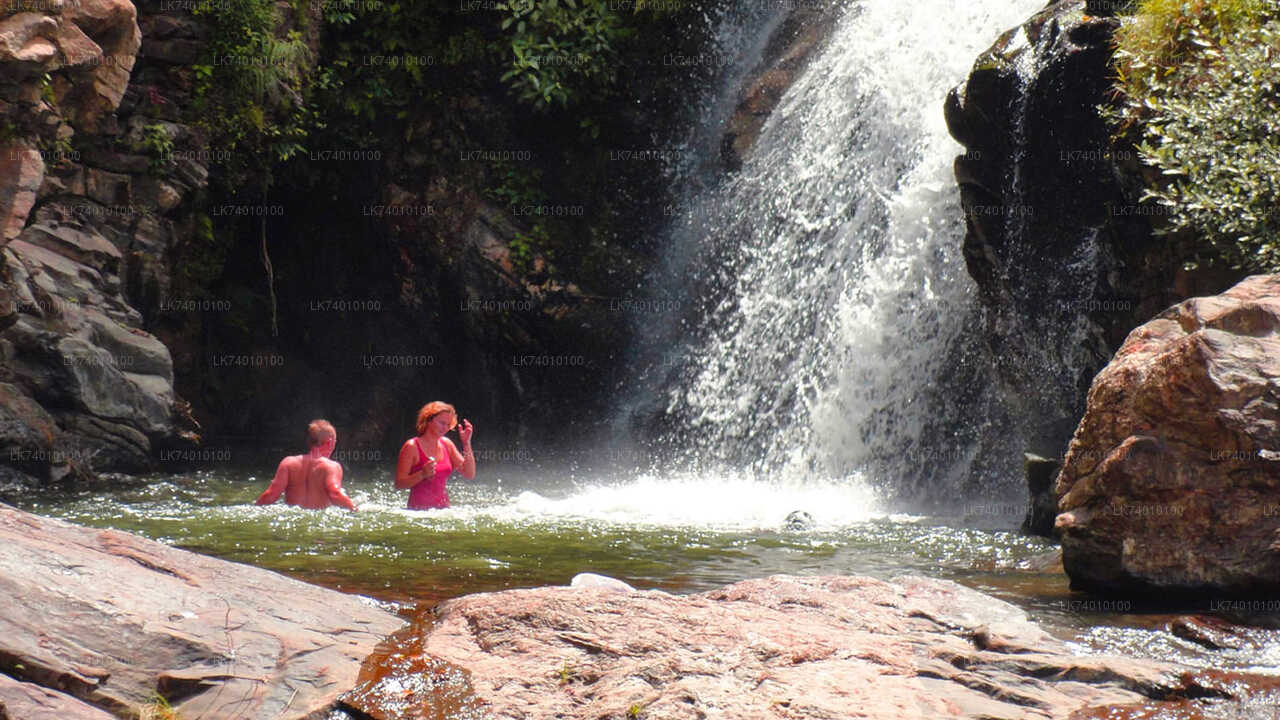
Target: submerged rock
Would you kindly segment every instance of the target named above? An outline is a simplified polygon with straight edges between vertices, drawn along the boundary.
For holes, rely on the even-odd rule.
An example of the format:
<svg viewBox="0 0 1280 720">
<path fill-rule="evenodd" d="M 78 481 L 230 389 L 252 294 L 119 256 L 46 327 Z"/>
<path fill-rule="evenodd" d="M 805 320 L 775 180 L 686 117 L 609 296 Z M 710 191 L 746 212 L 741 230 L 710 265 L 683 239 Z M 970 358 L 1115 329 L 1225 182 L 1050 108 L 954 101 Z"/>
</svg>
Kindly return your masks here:
<svg viewBox="0 0 1280 720">
<path fill-rule="evenodd" d="M 0 616 L 0 716 L 27 720 L 135 716 L 159 692 L 183 718 L 315 718 L 355 685 L 360 666 L 381 639 L 403 625 L 403 621 L 365 599 L 316 587 L 261 569 L 206 557 L 117 531 L 88 529 L 32 515 L 0 504 L 0 594 L 6 601 Z"/>
<path fill-rule="evenodd" d="M 814 525 L 814 520 L 811 514 L 802 510 L 797 510 L 788 514 L 784 520 L 784 526 L 786 530 L 801 531 L 809 529 Z"/>
<path fill-rule="evenodd" d="M 1088 396 L 1088 409 L 1075 434 L 1054 489 L 1060 511 L 1055 523 L 1062 539 L 1065 566 L 1074 587 L 1108 593 L 1155 590 L 1240 595 L 1275 593 L 1280 585 L 1280 441 L 1280 274 L 1251 277 L 1222 294 L 1183 301 L 1132 332 L 1111 363 L 1096 377 Z"/>
<path fill-rule="evenodd" d="M 1022 532 L 1043 537 L 1052 537 L 1055 518 L 1057 514 L 1056 498 L 1053 494 L 1053 485 L 1062 465 L 1061 461 L 1042 457 L 1029 453 L 1024 453 L 1024 470 L 1028 485 L 1029 495 L 1029 506 L 1021 527 Z"/>
<path fill-rule="evenodd" d="M 740 582 L 712 592 L 682 597 L 656 591 L 616 593 L 564 588 L 537 588 L 466 596 L 440 604 L 433 624 L 414 639 L 414 650 L 469 671 L 469 687 L 488 708 L 482 717 L 587 719 L 640 717 L 673 720 L 700 718 L 771 719 L 782 717 L 811 718 L 1064 718 L 1080 708 L 1198 695 L 1204 688 L 1172 663 L 1109 657 L 1082 657 L 1032 623 L 1020 608 L 948 581 L 907 577 L 888 582 L 865 577 L 775 577 Z M 416 686 L 415 674 L 399 678 L 384 676 L 358 690 L 343 701 L 379 719 L 423 717 L 392 694 Z M 400 659 L 403 668 L 421 667 Z"/>
</svg>

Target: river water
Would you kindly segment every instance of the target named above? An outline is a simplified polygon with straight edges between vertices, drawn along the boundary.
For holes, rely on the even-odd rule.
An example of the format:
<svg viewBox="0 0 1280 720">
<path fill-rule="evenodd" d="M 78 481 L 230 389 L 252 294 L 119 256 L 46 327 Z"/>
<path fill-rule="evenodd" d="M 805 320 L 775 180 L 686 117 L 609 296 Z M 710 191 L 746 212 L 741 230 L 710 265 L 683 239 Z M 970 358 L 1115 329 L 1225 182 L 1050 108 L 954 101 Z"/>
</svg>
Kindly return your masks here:
<svg viewBox="0 0 1280 720">
<path fill-rule="evenodd" d="M 661 477 L 618 473 L 570 462 L 550 468 L 524 463 L 484 466 L 476 481 L 451 481 L 452 508 L 422 512 L 404 510 L 407 493 L 393 489 L 389 467 L 349 464 L 344 485 L 360 510 L 307 511 L 278 504 L 262 508 L 252 503 L 270 481 L 271 464 L 117 479 L 113 490 L 16 497 L 22 509 L 90 526 L 126 530 L 185 549 L 275 570 L 298 579 L 387 601 L 406 615 L 420 617 L 440 600 L 468 593 L 569 582 L 580 571 L 620 578 L 638 588 L 690 593 L 769 574 L 864 574 L 886 579 L 909 573 L 951 579 L 1015 604 L 1082 653 L 1111 652 L 1184 661 L 1201 666 L 1238 667 L 1270 672 L 1280 666 L 1280 643 L 1260 650 L 1212 653 L 1163 631 L 1170 611 L 1072 594 L 1059 567 L 1043 561 L 1055 547 L 1048 541 L 1016 533 L 1018 506 L 963 504 L 953 516 L 924 516 L 886 512 L 875 498 L 845 486 L 675 473 Z M 785 517 L 794 510 L 808 511 L 814 522 L 806 529 L 788 529 Z"/>
</svg>

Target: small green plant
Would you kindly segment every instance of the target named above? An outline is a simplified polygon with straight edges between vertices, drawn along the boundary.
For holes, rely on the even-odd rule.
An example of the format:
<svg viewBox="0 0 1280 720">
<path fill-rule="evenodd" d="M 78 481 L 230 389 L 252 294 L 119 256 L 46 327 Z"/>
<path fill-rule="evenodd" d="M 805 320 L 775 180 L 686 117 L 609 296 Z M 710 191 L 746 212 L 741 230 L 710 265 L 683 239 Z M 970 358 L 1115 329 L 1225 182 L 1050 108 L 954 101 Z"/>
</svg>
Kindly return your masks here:
<svg viewBox="0 0 1280 720">
<path fill-rule="evenodd" d="M 42 99 L 51 106 L 56 106 L 56 98 L 53 86 L 52 77 L 48 72 L 42 75 L 40 90 Z"/>
<path fill-rule="evenodd" d="M 558 673 L 559 683 L 561 685 L 566 685 L 573 680 L 576 675 L 576 671 L 570 666 L 568 659 L 565 659 Z"/>
<path fill-rule="evenodd" d="M 638 703 L 631 704 L 626 712 L 627 717 L 633 720 L 640 718 L 645 706 L 639 703 Z"/>
<path fill-rule="evenodd" d="M 536 168 L 527 168 L 506 160 L 497 160 L 492 163 L 491 169 L 488 174 L 488 186 L 485 191 L 485 195 L 499 204 L 514 207 L 544 204 L 547 199 L 543 190 L 542 171 Z"/>
<path fill-rule="evenodd" d="M 139 711 L 138 720 L 182 720 L 170 705 L 166 698 L 157 692 L 154 692 L 149 698 L 146 704 L 141 707 Z"/>
<path fill-rule="evenodd" d="M 1141 198 L 1162 221 L 1156 232 L 1189 231 L 1200 241 L 1199 252 L 1187 265 L 1218 264 L 1251 271 L 1280 270 L 1280 88 L 1280 6 L 1260 0 L 1142 0 L 1116 34 L 1117 107 L 1104 108 L 1120 137 L 1133 144 L 1143 162 L 1159 174 Z"/>
<path fill-rule="evenodd" d="M 150 158 L 149 165 L 152 172 L 158 172 L 164 169 L 171 160 L 174 144 L 165 126 L 159 123 L 152 123 L 141 128 L 140 137 L 136 144 L 135 150 L 144 153 Z"/>
<path fill-rule="evenodd" d="M 538 256 L 542 255 L 546 260 L 550 260 L 553 255 L 550 245 L 551 241 L 549 232 L 543 223 L 535 223 L 528 233 L 517 232 L 514 238 L 509 241 L 508 246 L 513 267 L 518 275 L 527 275 L 535 269 L 535 262 Z"/>
</svg>

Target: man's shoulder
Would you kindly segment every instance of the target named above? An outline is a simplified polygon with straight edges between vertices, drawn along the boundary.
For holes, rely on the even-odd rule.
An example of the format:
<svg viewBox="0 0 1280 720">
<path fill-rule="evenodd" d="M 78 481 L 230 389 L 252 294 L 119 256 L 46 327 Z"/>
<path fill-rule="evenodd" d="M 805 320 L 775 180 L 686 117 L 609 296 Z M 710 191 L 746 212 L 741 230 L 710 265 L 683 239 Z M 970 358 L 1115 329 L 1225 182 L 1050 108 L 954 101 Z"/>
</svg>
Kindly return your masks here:
<svg viewBox="0 0 1280 720">
<path fill-rule="evenodd" d="M 280 462 L 280 467 L 295 467 L 300 464 L 304 456 L 300 455 L 291 455 L 283 458 Z"/>
</svg>

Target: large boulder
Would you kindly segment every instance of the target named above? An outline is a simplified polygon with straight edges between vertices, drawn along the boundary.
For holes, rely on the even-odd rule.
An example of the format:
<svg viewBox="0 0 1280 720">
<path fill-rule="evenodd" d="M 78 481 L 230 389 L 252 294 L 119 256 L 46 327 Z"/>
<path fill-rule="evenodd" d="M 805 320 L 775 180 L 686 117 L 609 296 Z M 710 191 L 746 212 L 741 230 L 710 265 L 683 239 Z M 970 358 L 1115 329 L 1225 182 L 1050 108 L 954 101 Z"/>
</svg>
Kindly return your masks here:
<svg viewBox="0 0 1280 720">
<path fill-rule="evenodd" d="M 641 717 L 668 720 L 810 718 L 972 718 L 1016 720 L 1065 717 L 1080 708 L 1200 695 L 1200 680 L 1171 663 L 1079 655 L 1029 621 L 1022 609 L 949 581 L 907 576 L 890 582 L 864 577 L 772 577 L 740 582 L 712 592 L 680 597 L 658 591 L 630 592 L 609 588 L 539 588 L 464 596 L 439 605 L 425 635 L 382 658 L 385 667 L 343 701 L 377 720 L 433 717 L 443 694 L 471 710 L 476 701 L 488 707 L 466 713 L 466 717 L 588 719 Z M 1240 677 L 1235 692 L 1244 692 L 1250 678 Z M 455 678 L 449 667 L 462 667 L 469 675 Z"/>
<path fill-rule="evenodd" d="M 1210 592 L 1216 595 L 1275 593 L 1280 583 L 1280 275 L 1252 276 L 1219 296 L 1188 299 L 1134 330 L 1089 390 L 1087 411 L 1076 432 L 1054 490 L 1060 511 L 1055 525 L 1062 538 L 1064 565 L 1074 587 L 1100 592 L 1157 591 Z"/>
<path fill-rule="evenodd" d="M 100 718 L 108 715 L 135 717 L 161 694 L 180 718 L 318 718 L 355 684 L 363 661 L 382 639 L 404 623 L 369 600 L 319 588 L 264 570 L 187 552 L 122 532 L 79 527 L 0 506 L 0 593 L 7 603 L 0 617 L 0 718 Z"/>
<path fill-rule="evenodd" d="M 59 422 L 69 455 L 91 470 L 143 470 L 152 465 L 153 443 L 168 443 L 180 433 L 175 416 L 174 373 L 169 351 L 158 339 L 139 329 L 140 315 L 121 294 L 122 253 L 90 223 L 52 221 L 43 207 L 29 226 L 2 250 L 9 289 L 17 300 L 17 318 L 0 336 L 7 361 L 3 379 L 27 394 Z"/>
</svg>

